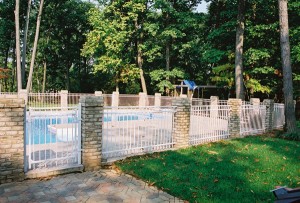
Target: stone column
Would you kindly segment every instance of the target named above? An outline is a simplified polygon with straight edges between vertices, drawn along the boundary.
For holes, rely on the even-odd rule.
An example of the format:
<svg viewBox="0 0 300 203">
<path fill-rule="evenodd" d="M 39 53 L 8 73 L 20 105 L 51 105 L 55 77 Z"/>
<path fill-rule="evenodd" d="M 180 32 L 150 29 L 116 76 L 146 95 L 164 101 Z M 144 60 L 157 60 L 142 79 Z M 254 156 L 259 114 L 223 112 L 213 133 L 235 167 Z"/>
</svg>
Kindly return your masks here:
<svg viewBox="0 0 300 203">
<path fill-rule="evenodd" d="M 273 122 L 274 106 L 274 100 L 270 99 L 266 99 L 263 101 L 263 105 L 267 106 L 266 107 L 266 112 L 265 125 L 265 129 L 266 131 L 270 131 L 273 130 Z"/>
<path fill-rule="evenodd" d="M 240 121 L 242 101 L 241 99 L 229 99 L 228 102 L 229 107 L 230 105 L 230 109 L 229 126 L 229 133 L 231 138 L 232 138 L 240 137 Z"/>
<path fill-rule="evenodd" d="M 103 95 L 102 91 L 95 91 L 95 96 L 102 96 Z"/>
<path fill-rule="evenodd" d="M 2 98 L 4 99 L 0 99 L 0 184 L 15 181 L 20 181 L 24 180 L 24 132 L 24 113 L 25 103 L 23 99 L 17 99 L 19 98 L 11 99 L 6 99 Z"/>
<path fill-rule="evenodd" d="M 260 104 L 260 99 L 258 98 L 251 98 L 250 100 L 250 104 L 254 106 L 259 106 Z"/>
<path fill-rule="evenodd" d="M 155 102 L 154 106 L 161 106 L 161 93 L 155 93 Z"/>
<path fill-rule="evenodd" d="M 217 118 L 218 116 L 218 105 L 219 97 L 217 96 L 211 96 L 210 99 L 211 103 L 210 104 L 210 117 L 212 117 Z"/>
<path fill-rule="evenodd" d="M 26 105 L 27 105 L 28 99 L 28 94 L 26 89 L 21 89 L 18 93 L 18 98 L 19 98 L 24 100 Z"/>
<path fill-rule="evenodd" d="M 172 100 L 172 106 L 176 106 L 176 112 L 174 116 L 174 125 L 172 134 L 173 138 L 173 140 L 175 143 L 175 148 L 179 148 L 188 147 L 189 145 L 189 136 L 190 120 L 190 116 L 191 104 L 189 99 L 187 98 L 176 98 Z"/>
<path fill-rule="evenodd" d="M 82 152 L 82 162 L 85 171 L 93 171 L 101 169 L 102 149 L 102 124 L 103 120 L 104 108 L 103 97 L 86 96 L 80 98 L 80 102 L 82 107 L 81 112 L 82 112 L 81 116 L 82 122 L 81 120 Z"/>
<path fill-rule="evenodd" d="M 119 105 L 119 92 L 113 92 L 112 97 L 112 105 L 110 106 L 114 107 L 118 107 Z"/>
<path fill-rule="evenodd" d="M 140 92 L 139 95 L 139 107 L 143 107 L 146 106 L 147 100 L 147 94 L 145 93 Z"/>
<path fill-rule="evenodd" d="M 61 103 L 61 107 L 64 108 L 68 107 L 68 90 L 62 90 L 60 91 Z"/>
</svg>

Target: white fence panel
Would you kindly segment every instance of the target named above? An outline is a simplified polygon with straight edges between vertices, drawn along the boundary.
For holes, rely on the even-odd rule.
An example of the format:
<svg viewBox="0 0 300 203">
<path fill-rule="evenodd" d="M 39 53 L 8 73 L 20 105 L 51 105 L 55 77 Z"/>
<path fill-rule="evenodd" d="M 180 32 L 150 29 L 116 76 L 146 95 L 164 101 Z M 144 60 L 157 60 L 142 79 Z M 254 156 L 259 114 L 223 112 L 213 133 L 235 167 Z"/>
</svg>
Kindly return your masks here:
<svg viewBox="0 0 300 203">
<path fill-rule="evenodd" d="M 283 128 L 283 127 L 285 123 L 284 105 L 285 104 L 276 103 L 274 104 L 273 121 L 273 128 L 276 129 Z"/>
<path fill-rule="evenodd" d="M 173 147 L 172 133 L 173 119 L 175 108 L 171 107 L 105 107 L 104 111 L 103 134 L 103 144 L 102 148 L 103 158 L 115 158 L 156 151 L 162 151 Z"/>
<path fill-rule="evenodd" d="M 25 150 L 26 156 L 26 170 L 45 169 L 56 167 L 67 167 L 81 164 L 81 131 L 80 118 L 81 114 L 79 105 L 75 107 L 63 108 L 30 108 L 26 113 L 26 132 L 25 136 L 26 144 Z"/>
<path fill-rule="evenodd" d="M 262 105 L 242 105 L 241 107 L 240 126 L 240 131 L 242 135 L 252 135 L 259 134 L 265 132 L 266 109 L 266 106 Z"/>
<path fill-rule="evenodd" d="M 230 106 L 224 105 L 218 106 L 220 105 L 211 106 L 213 105 L 206 105 L 202 106 L 191 106 L 190 129 L 190 144 L 195 145 L 212 141 L 217 141 L 223 139 L 229 138 L 229 130 L 228 126 L 229 114 Z"/>
</svg>

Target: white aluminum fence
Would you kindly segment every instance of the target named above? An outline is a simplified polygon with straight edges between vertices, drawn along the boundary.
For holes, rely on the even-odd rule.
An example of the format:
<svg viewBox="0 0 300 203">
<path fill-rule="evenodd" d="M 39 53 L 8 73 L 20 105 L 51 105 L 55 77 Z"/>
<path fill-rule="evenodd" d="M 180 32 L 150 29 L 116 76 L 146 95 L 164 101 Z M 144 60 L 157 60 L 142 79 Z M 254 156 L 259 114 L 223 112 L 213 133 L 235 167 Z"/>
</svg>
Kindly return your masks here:
<svg viewBox="0 0 300 203">
<path fill-rule="evenodd" d="M 26 113 L 26 132 L 25 136 L 26 144 L 25 150 L 26 156 L 25 170 L 45 169 L 56 167 L 70 167 L 76 165 L 81 164 L 81 143 L 80 114 L 81 116 L 80 106 L 71 107 L 62 109 L 61 107 L 57 108 L 30 108 Z"/>
<path fill-rule="evenodd" d="M 207 142 L 219 140 L 228 138 L 229 136 L 228 120 L 229 118 L 230 106 L 224 105 L 220 106 L 216 105 L 212 106 L 213 105 L 206 105 L 202 106 L 191 106 L 190 129 L 190 144 L 195 145 Z"/>
<path fill-rule="evenodd" d="M 196 98 L 192 98 L 192 106 L 208 105 L 212 104 L 211 103 L 211 100 L 210 99 Z"/>
<path fill-rule="evenodd" d="M 285 104 L 276 103 L 274 104 L 273 121 L 273 128 L 276 129 L 283 128 L 283 127 L 285 123 L 284 105 Z"/>
<path fill-rule="evenodd" d="M 104 159 L 121 157 L 150 152 L 166 150 L 173 147 L 172 133 L 173 117 L 175 111 L 175 107 L 105 107 L 104 111 L 103 126 L 103 140 L 102 151 Z"/>
<path fill-rule="evenodd" d="M 262 105 L 243 105 L 241 106 L 240 123 L 240 133 L 243 135 L 252 135 L 259 134 L 265 132 L 266 109 L 266 106 Z"/>
<path fill-rule="evenodd" d="M 50 107 L 48 108 L 57 107 L 61 107 L 61 97 L 60 93 L 29 93 L 28 98 L 27 106 L 30 107 L 37 108 L 41 108 Z"/>
<path fill-rule="evenodd" d="M 68 106 L 75 106 L 79 104 L 79 101 L 80 97 L 85 96 L 95 96 L 95 94 L 89 93 L 68 93 L 67 98 L 68 96 L 67 103 L 68 101 Z"/>
</svg>

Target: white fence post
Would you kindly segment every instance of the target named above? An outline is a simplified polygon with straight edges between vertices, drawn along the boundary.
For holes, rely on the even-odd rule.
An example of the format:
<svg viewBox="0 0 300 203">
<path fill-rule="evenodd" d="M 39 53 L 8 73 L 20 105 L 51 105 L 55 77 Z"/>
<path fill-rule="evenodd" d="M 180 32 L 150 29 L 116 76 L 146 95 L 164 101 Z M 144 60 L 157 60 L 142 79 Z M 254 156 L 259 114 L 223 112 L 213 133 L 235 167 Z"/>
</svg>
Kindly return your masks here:
<svg viewBox="0 0 300 203">
<path fill-rule="evenodd" d="M 218 105 L 219 97 L 217 96 L 211 96 L 210 99 L 211 100 L 210 105 L 210 117 L 212 117 L 217 118 L 218 116 Z"/>
<path fill-rule="evenodd" d="M 60 91 L 61 101 L 61 107 L 68 107 L 68 90 L 62 90 Z"/>
<path fill-rule="evenodd" d="M 161 106 L 161 93 L 155 93 L 155 102 L 154 106 Z"/>
<path fill-rule="evenodd" d="M 102 91 L 95 91 L 95 96 L 103 96 L 103 95 Z"/>
<path fill-rule="evenodd" d="M 146 100 L 147 94 L 145 93 L 140 92 L 139 95 L 139 106 L 142 107 L 146 106 Z"/>
<path fill-rule="evenodd" d="M 119 105 L 119 92 L 113 92 L 112 97 L 112 105 L 110 106 L 114 107 L 118 107 Z"/>
</svg>

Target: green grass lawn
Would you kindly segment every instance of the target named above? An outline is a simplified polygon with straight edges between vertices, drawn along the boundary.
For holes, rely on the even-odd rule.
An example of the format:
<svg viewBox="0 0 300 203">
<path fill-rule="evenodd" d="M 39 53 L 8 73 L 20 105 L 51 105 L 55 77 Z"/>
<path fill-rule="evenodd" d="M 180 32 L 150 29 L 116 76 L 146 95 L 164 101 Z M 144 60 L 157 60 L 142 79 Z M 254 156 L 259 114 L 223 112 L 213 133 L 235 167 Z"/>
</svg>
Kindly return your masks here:
<svg viewBox="0 0 300 203">
<path fill-rule="evenodd" d="M 267 137 L 246 137 L 248 138 L 237 139 L 208 144 L 175 151 L 170 151 L 148 155 L 129 158 L 116 164 L 121 170 L 142 179 L 152 185 L 154 185 L 172 195 L 191 202 L 271 202 L 275 199 L 269 191 L 278 185 L 293 187 L 300 187 L 300 142 Z"/>
</svg>

